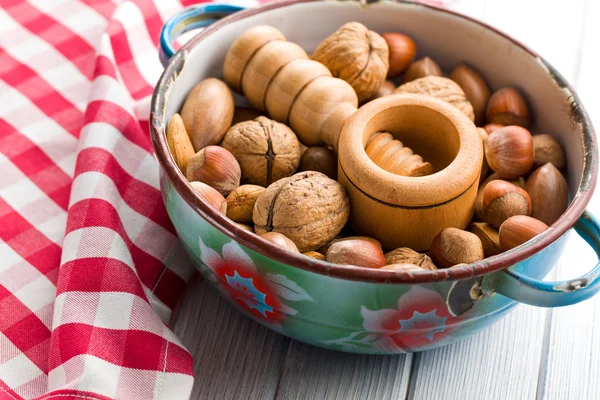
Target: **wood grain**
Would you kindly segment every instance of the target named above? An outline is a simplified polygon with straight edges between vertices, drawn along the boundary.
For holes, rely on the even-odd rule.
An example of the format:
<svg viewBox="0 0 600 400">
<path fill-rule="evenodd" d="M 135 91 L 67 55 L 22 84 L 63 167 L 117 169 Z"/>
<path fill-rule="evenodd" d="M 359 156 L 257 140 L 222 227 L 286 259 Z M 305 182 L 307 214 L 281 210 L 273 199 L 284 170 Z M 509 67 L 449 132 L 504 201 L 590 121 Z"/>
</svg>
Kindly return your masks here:
<svg viewBox="0 0 600 400">
<path fill-rule="evenodd" d="M 195 361 L 195 382 L 190 399 L 273 399 L 281 373 L 288 343 L 288 339 L 252 321 L 233 308 L 207 281 L 196 276 L 190 284 L 175 318 L 174 332 L 181 340 L 183 344 L 191 353 Z"/>
<path fill-rule="evenodd" d="M 325 350 L 291 340 L 286 358 L 282 375 L 277 392 L 276 400 L 289 400 L 354 399 L 358 400 L 367 399 L 405 399 L 408 387 L 410 368 L 413 355 L 383 356 L 356 355 Z"/>
<path fill-rule="evenodd" d="M 411 393 L 408 399 L 435 399 L 454 400 L 473 399 L 500 400 L 531 399 L 535 398 L 537 387 L 537 379 L 542 348 L 546 314 L 531 306 L 519 305 L 509 316 L 477 335 L 450 346 L 418 354 L 416 358 Z"/>
<path fill-rule="evenodd" d="M 599 334 L 600 312 L 600 302 L 597 298 L 573 306 L 552 310 L 548 342 L 548 352 L 541 370 L 545 373 L 538 398 L 543 399 L 590 399 L 597 399 L 600 392 L 600 383 L 597 378 L 600 371 L 600 338 Z M 596 263 L 596 257 L 588 246 L 577 235 L 571 235 L 567 242 L 565 256 L 578 261 L 566 263 L 559 269 L 557 279 L 567 279 L 574 278 L 588 271 Z"/>
</svg>

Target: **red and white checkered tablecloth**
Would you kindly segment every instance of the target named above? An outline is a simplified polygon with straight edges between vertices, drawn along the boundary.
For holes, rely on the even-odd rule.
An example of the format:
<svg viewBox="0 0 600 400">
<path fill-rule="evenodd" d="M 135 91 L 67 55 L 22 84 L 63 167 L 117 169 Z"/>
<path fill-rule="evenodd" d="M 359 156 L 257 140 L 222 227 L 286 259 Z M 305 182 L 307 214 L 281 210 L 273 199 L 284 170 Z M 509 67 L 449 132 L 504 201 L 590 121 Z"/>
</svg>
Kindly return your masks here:
<svg viewBox="0 0 600 400">
<path fill-rule="evenodd" d="M 100 0 L 0 0 L 0 399 L 38 398 L 125 399 L 180 399 L 189 396 L 193 380 L 193 359 L 166 325 L 191 270 L 163 206 L 158 185 L 158 167 L 151 149 L 147 123 L 150 95 L 162 69 L 157 57 L 157 40 L 163 22 L 178 9 L 194 1 Z"/>
<path fill-rule="evenodd" d="M 113 399 L 182 399 L 188 397 L 193 383 L 193 359 L 166 325 L 192 271 L 163 206 L 158 183 L 158 170 L 148 133 L 149 104 L 154 85 L 162 71 L 156 52 L 161 24 L 176 11 L 199 0 L 0 0 L 0 399 Z M 257 2 L 240 0 L 235 3 L 253 5 Z"/>
</svg>

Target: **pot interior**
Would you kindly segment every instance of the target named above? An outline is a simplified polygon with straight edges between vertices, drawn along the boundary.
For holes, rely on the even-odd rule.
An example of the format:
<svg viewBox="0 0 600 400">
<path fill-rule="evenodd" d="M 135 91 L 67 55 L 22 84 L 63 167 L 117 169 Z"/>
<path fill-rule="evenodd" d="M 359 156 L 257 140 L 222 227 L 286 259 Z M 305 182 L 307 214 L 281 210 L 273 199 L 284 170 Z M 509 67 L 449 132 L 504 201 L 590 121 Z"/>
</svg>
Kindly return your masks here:
<svg viewBox="0 0 600 400">
<path fill-rule="evenodd" d="M 263 24 L 271 25 L 281 30 L 287 39 L 300 45 L 310 54 L 322 40 L 348 21 L 358 21 L 378 32 L 394 31 L 410 35 L 417 43 L 418 57 L 430 56 L 448 72 L 458 63 L 465 62 L 478 69 L 488 81 L 493 91 L 507 85 L 518 87 L 528 102 L 534 123 L 531 129 L 532 133 L 547 133 L 556 137 L 565 148 L 567 159 L 567 174 L 571 199 L 575 194 L 581 180 L 584 167 L 584 126 L 579 122 L 576 101 L 569 89 L 558 83 L 556 76 L 543 60 L 532 54 L 497 32 L 468 19 L 420 5 L 405 3 L 377 3 L 366 6 L 355 2 L 331 2 L 311 1 L 265 10 L 241 19 L 232 18 L 229 23 L 207 35 L 195 37 L 185 48 L 189 50 L 184 66 L 167 94 L 165 121 L 180 109 L 188 92 L 201 80 L 208 77 L 222 77 L 222 68 L 224 57 L 229 47 L 238 36 L 251 27 Z"/>
</svg>

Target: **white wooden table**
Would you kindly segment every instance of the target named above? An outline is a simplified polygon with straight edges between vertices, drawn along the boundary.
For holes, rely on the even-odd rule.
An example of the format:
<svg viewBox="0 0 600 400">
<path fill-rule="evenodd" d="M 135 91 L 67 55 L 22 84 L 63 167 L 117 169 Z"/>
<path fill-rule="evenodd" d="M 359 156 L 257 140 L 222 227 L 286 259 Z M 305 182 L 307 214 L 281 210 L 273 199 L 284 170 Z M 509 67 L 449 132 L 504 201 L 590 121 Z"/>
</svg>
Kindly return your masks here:
<svg viewBox="0 0 600 400">
<path fill-rule="evenodd" d="M 196 383 L 192 395 L 193 399 L 371 399 L 508 399 L 559 399 L 600 400 L 600 296 L 580 304 L 560 309 L 542 309 L 520 304 L 508 317 L 481 333 L 454 345 L 423 353 L 394 356 L 360 356 L 323 350 L 291 340 L 262 327 L 239 314 L 207 283 L 196 277 L 190 286 L 176 317 L 174 329 L 195 358 Z M 448 7 L 484 21 L 508 33 L 545 57 L 574 85 L 598 129 L 600 125 L 600 0 L 454 0 Z M 562 262 L 546 279 L 573 278 L 589 270 L 596 261 L 596 256 L 574 233 L 569 239 Z M 600 216 L 600 196 L 595 196 L 589 209 Z"/>
</svg>

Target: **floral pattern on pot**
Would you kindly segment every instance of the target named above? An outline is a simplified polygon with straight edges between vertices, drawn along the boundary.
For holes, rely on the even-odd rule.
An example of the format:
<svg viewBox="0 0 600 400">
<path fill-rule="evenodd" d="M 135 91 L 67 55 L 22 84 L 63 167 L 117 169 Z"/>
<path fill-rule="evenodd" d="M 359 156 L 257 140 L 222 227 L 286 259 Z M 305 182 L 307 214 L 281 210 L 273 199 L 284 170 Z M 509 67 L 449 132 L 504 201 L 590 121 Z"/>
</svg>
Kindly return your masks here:
<svg viewBox="0 0 600 400">
<path fill-rule="evenodd" d="M 222 256 L 216 251 L 206 246 L 204 242 L 199 237 L 200 256 L 201 262 L 215 274 L 224 293 L 243 310 L 251 314 L 259 320 L 271 325 L 279 325 L 278 323 L 290 315 L 296 315 L 297 311 L 288 305 L 284 304 L 283 300 L 292 302 L 303 301 L 314 301 L 312 297 L 301 287 L 284 275 L 270 273 L 262 275 L 258 271 L 254 262 L 238 244 L 232 241 L 223 245 L 221 250 Z"/>
<path fill-rule="evenodd" d="M 480 281 L 484 296 L 473 303 L 469 298 L 474 281 L 448 281 L 418 284 L 371 283 L 338 278 L 293 267 L 250 249 L 226 235 L 203 218 L 181 197 L 165 174 L 161 172 L 161 187 L 169 216 L 188 254 L 204 278 L 217 288 L 221 295 L 243 313 L 264 326 L 302 342 L 334 350 L 366 354 L 394 354 L 432 349 L 458 341 L 490 325 L 513 309 L 515 301 L 494 292 L 496 274 L 487 275 Z M 564 236 L 542 252 L 513 267 L 517 271 L 541 278 L 553 267 L 565 243 Z M 407 331 L 412 325 L 417 331 Z M 433 328 L 427 332 L 423 329 L 428 326 Z"/>
<path fill-rule="evenodd" d="M 356 348 L 372 347 L 383 352 L 410 352 L 430 348 L 451 335 L 460 321 L 460 317 L 454 317 L 449 311 L 443 297 L 437 292 L 415 285 L 408 291 L 399 297 L 396 309 L 388 309 L 370 310 L 362 305 L 360 311 L 363 321 L 363 331 L 353 332 L 349 336 L 339 339 L 324 341 L 323 344 L 340 346 L 344 350 L 356 350 Z"/>
</svg>

